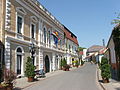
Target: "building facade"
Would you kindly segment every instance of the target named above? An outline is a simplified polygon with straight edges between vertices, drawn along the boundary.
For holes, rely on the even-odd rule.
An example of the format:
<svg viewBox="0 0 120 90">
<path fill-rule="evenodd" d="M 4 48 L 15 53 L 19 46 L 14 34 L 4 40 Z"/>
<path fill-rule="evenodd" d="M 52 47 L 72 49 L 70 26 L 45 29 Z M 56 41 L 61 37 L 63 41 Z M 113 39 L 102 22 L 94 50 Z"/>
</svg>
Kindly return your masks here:
<svg viewBox="0 0 120 90">
<path fill-rule="evenodd" d="M 0 41 L 3 42 L 3 43 L 5 47 L 5 64 L 7 69 L 12 69 L 18 75 L 24 76 L 24 74 L 27 58 L 28 57 L 32 55 L 31 50 L 32 47 L 34 50 L 33 59 L 33 63 L 34 65 L 39 67 L 39 69 L 44 69 L 46 73 L 49 72 L 51 72 L 59 69 L 60 67 L 60 63 L 63 57 L 65 57 L 66 53 L 65 46 L 67 45 L 64 43 L 69 43 L 75 46 L 73 51 L 74 53 L 78 46 L 78 43 L 74 43 L 64 38 L 65 34 L 64 31 L 65 29 L 63 25 L 43 6 L 36 0 L 0 0 L 0 6 L 1 10 L 0 15 Z M 77 57 L 77 55 L 75 52 L 74 54 L 70 53 L 70 55 Z"/>
<path fill-rule="evenodd" d="M 109 61 L 109 63 L 111 67 L 111 75 L 113 79 L 115 79 L 120 80 L 120 64 L 119 57 L 120 57 L 118 53 L 120 51 L 119 46 L 119 38 L 117 38 L 117 35 L 119 35 L 119 31 L 120 27 L 118 24 L 113 30 L 110 37 L 108 42 L 107 47 L 108 48 L 105 54 L 104 53 L 104 57 L 106 57 Z M 115 40 L 118 39 L 117 41 Z"/>
<path fill-rule="evenodd" d="M 101 58 L 103 57 L 105 50 L 106 52 L 106 47 L 104 46 L 95 45 L 91 46 L 91 47 L 87 49 L 87 58 L 86 56 L 87 61 L 93 61 L 101 63 Z"/>
<path fill-rule="evenodd" d="M 69 29 L 64 26 L 65 38 L 65 46 L 66 50 L 65 48 L 66 51 L 65 58 L 66 56 L 67 64 L 71 65 L 73 61 L 78 60 L 78 54 L 79 56 L 78 48 L 79 44 L 78 43 L 77 38 Z"/>
</svg>

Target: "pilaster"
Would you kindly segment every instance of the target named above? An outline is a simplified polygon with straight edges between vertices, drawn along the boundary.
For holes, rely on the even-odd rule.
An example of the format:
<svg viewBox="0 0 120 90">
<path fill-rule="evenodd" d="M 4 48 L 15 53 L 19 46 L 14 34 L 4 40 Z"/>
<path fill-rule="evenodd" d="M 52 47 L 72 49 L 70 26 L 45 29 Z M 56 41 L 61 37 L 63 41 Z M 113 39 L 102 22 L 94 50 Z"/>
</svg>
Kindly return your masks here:
<svg viewBox="0 0 120 90">
<path fill-rule="evenodd" d="M 39 69 L 43 69 L 43 51 L 41 50 L 39 50 Z"/>
<path fill-rule="evenodd" d="M 7 69 L 10 69 L 10 40 L 6 39 L 5 44 L 5 64 Z"/>
<path fill-rule="evenodd" d="M 55 52 L 53 52 L 52 55 L 52 59 L 53 63 L 52 67 L 53 71 L 57 70 L 55 68 Z"/>
</svg>

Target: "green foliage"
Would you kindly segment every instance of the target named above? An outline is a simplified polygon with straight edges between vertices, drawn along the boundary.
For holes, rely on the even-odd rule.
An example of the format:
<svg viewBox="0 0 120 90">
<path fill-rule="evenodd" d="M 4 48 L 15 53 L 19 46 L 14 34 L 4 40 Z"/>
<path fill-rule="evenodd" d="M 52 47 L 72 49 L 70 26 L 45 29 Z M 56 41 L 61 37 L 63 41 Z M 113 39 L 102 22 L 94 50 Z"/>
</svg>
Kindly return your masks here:
<svg viewBox="0 0 120 90">
<path fill-rule="evenodd" d="M 70 68 L 70 64 L 69 66 L 68 64 L 64 66 L 64 68 L 69 69 Z"/>
<path fill-rule="evenodd" d="M 61 66 L 63 67 L 67 65 L 67 62 L 65 58 L 61 61 Z"/>
<path fill-rule="evenodd" d="M 117 17 L 116 16 L 116 20 L 115 18 L 111 23 L 112 24 L 120 24 L 120 12 Z"/>
<path fill-rule="evenodd" d="M 29 56 L 27 59 L 26 66 L 25 75 L 28 77 L 34 77 L 35 76 L 35 72 L 33 71 L 35 71 L 35 67 L 32 63 L 32 60 Z"/>
<path fill-rule="evenodd" d="M 86 48 L 82 47 L 78 47 L 78 51 L 84 51 L 82 50 Z"/>
<path fill-rule="evenodd" d="M 109 66 L 107 58 L 102 57 L 100 69 L 101 69 L 101 74 L 102 78 L 109 79 L 111 77 L 110 70 L 110 64 Z"/>
<path fill-rule="evenodd" d="M 119 26 L 115 27 L 112 34 L 113 35 L 113 39 L 115 46 L 115 52 L 117 61 L 120 61 L 120 24 L 119 22 Z M 120 81 L 120 69 L 118 69 L 118 78 Z"/>
<path fill-rule="evenodd" d="M 75 62 L 76 67 L 77 66 L 79 66 L 79 63 L 77 59 Z"/>
<path fill-rule="evenodd" d="M 84 63 L 83 59 L 82 61 L 81 59 L 81 65 L 85 64 Z"/>
</svg>

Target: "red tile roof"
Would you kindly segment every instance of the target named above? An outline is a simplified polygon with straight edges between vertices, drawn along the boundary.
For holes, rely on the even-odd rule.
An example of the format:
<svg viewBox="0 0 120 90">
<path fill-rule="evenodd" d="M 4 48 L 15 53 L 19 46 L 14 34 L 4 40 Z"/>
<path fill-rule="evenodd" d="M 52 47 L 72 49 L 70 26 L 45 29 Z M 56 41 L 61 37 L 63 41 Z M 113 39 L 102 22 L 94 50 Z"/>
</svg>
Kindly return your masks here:
<svg viewBox="0 0 120 90">
<path fill-rule="evenodd" d="M 68 30 L 66 29 L 68 28 L 64 28 L 64 31 L 66 38 L 74 42 L 75 44 L 79 45 L 78 42 L 77 38 L 73 33 Z M 71 36 L 72 33 L 73 36 Z"/>
<path fill-rule="evenodd" d="M 83 51 L 80 51 L 79 54 L 82 55 L 83 55 Z"/>
</svg>

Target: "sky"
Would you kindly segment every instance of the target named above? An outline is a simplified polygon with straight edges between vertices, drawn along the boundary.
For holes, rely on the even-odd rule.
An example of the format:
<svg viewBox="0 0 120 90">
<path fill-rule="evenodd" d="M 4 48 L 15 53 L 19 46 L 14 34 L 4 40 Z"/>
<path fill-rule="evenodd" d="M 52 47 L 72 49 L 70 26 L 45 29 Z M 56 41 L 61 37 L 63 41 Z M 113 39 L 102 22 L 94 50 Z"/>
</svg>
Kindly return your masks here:
<svg viewBox="0 0 120 90">
<path fill-rule="evenodd" d="M 81 47 L 85 47 L 88 48 L 93 45 L 103 45 L 102 40 L 103 39 L 105 40 L 105 44 L 107 45 L 109 38 L 111 34 L 112 30 L 115 25 L 112 25 L 111 23 L 113 19 L 115 19 L 120 12 L 120 0 L 39 0 L 42 5 L 50 12 L 51 12 L 53 16 L 54 16 L 71 31 L 77 36 L 79 44 Z"/>
</svg>

